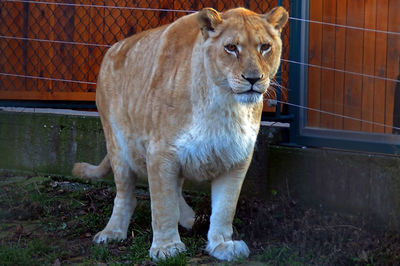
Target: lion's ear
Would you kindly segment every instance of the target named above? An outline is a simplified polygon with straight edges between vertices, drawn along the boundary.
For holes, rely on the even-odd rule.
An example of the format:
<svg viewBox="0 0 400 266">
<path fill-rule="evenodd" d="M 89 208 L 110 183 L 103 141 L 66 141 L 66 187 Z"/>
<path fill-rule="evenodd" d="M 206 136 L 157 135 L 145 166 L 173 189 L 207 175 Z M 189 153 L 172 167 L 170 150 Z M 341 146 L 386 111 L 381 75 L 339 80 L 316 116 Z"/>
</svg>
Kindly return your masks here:
<svg viewBox="0 0 400 266">
<path fill-rule="evenodd" d="M 206 40 L 209 36 L 210 32 L 214 32 L 215 27 L 222 22 L 222 20 L 218 12 L 215 10 L 211 8 L 203 8 L 197 15 L 197 21 L 204 37 Z"/>
<path fill-rule="evenodd" d="M 283 27 L 284 27 L 288 20 L 289 16 L 287 11 L 283 7 L 279 6 L 280 7 L 276 7 L 271 10 L 266 14 L 265 15 L 266 20 L 271 24 L 280 32 L 281 32 Z"/>
</svg>

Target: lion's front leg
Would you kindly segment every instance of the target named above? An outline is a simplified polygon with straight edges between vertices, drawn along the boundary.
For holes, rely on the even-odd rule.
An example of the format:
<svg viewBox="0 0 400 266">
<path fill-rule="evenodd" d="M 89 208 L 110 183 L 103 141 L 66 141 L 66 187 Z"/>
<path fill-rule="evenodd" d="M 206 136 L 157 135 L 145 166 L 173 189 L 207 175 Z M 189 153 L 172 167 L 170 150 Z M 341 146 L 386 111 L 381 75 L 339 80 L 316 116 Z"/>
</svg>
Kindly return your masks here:
<svg viewBox="0 0 400 266">
<path fill-rule="evenodd" d="M 247 169 L 247 165 L 245 166 L 234 169 L 212 181 L 212 213 L 210 219 L 210 228 L 208 234 L 208 241 L 206 249 L 209 254 L 221 260 L 231 261 L 240 257 L 248 257 L 250 252 L 244 241 L 232 241 L 232 224 L 240 191 Z"/>
<path fill-rule="evenodd" d="M 148 155 L 148 177 L 150 190 L 152 218 L 153 238 L 152 244 L 150 250 L 150 255 L 152 259 L 157 260 L 176 255 L 178 253 L 186 250 L 184 243 L 181 241 L 178 230 L 178 223 L 180 215 L 179 208 L 179 182 L 178 177 L 179 169 L 178 165 L 174 163 L 173 158 L 169 159 L 170 155 L 160 154 L 154 152 Z"/>
</svg>

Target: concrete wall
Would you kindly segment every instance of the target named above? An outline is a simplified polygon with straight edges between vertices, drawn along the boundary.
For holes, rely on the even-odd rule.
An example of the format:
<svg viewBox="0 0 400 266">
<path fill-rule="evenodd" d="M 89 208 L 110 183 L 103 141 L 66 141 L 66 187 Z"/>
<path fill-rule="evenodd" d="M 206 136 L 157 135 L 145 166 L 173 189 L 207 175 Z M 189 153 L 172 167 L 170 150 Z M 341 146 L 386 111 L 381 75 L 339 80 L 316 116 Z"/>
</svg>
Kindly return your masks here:
<svg viewBox="0 0 400 266">
<path fill-rule="evenodd" d="M 50 174 L 55 175 L 70 176 L 73 163 L 79 161 L 89 161 L 95 163 L 100 162 L 106 153 L 104 137 L 100 121 L 98 117 L 74 116 L 47 114 L 41 114 L 18 112 L 0 112 L 0 169 L 11 171 L 23 172 L 31 174 Z"/>
<path fill-rule="evenodd" d="M 265 175 L 268 181 L 267 187 L 275 188 L 284 193 L 287 185 L 292 196 L 306 204 L 314 207 L 355 214 L 369 215 L 376 220 L 376 226 L 387 226 L 393 229 L 400 230 L 400 158 L 388 156 L 323 149 L 298 149 L 279 147 L 270 147 L 266 152 L 268 166 Z"/>
<path fill-rule="evenodd" d="M 400 230 L 400 158 L 388 156 L 323 149 L 317 149 L 309 148 L 303 149 L 278 146 L 273 144 L 281 142 L 287 133 L 287 128 L 267 127 L 263 126 L 259 135 L 252 164 L 249 170 L 243 189 L 243 194 L 266 199 L 277 193 L 289 193 L 296 200 L 315 207 L 356 214 L 372 215 L 376 220 L 378 225 Z M 106 153 L 103 131 L 98 117 L 14 112 L 0 112 L 0 169 L 4 172 L 19 174 L 70 176 L 73 163 L 79 161 L 84 161 L 96 164 L 100 162 Z M 206 188 L 207 184 L 200 187 Z"/>
</svg>

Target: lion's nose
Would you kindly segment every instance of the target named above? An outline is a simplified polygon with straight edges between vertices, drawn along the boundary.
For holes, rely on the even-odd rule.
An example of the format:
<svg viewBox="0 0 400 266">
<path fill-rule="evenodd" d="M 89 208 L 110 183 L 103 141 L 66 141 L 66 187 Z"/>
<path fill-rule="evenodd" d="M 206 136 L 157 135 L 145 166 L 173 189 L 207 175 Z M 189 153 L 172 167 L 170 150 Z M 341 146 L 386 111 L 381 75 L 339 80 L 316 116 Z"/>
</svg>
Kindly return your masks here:
<svg viewBox="0 0 400 266">
<path fill-rule="evenodd" d="M 242 74 L 243 79 L 247 80 L 251 85 L 253 85 L 263 77 L 262 75 L 259 77 L 247 77 L 243 75 Z"/>
</svg>

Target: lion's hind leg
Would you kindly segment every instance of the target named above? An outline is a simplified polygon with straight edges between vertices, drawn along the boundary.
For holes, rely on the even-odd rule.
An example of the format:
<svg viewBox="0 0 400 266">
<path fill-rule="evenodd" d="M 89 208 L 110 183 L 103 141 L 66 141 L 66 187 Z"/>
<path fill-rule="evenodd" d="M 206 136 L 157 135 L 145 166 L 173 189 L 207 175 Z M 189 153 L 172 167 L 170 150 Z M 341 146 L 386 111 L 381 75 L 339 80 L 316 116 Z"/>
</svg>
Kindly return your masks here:
<svg viewBox="0 0 400 266">
<path fill-rule="evenodd" d="M 108 242 L 114 240 L 122 240 L 127 238 L 127 232 L 131 217 L 136 206 L 137 202 L 134 192 L 136 183 L 136 175 L 132 172 L 127 163 L 125 163 L 121 160 L 113 160 L 112 165 L 117 192 L 114 200 L 114 204 L 112 214 L 105 228 L 96 234 L 93 241 L 97 243 Z"/>
<path fill-rule="evenodd" d="M 179 184 L 179 209 L 180 215 L 179 220 L 179 224 L 185 228 L 189 230 L 192 228 L 195 220 L 195 213 L 191 207 L 187 204 L 182 194 L 182 190 L 184 179 L 180 177 Z"/>
<path fill-rule="evenodd" d="M 111 170 L 111 167 L 109 159 L 107 155 L 106 155 L 101 163 L 97 166 L 82 162 L 80 163 L 75 163 L 72 172 L 74 176 L 81 178 L 95 179 L 99 179 L 103 177 L 108 174 Z"/>
</svg>

